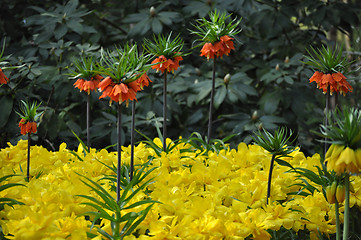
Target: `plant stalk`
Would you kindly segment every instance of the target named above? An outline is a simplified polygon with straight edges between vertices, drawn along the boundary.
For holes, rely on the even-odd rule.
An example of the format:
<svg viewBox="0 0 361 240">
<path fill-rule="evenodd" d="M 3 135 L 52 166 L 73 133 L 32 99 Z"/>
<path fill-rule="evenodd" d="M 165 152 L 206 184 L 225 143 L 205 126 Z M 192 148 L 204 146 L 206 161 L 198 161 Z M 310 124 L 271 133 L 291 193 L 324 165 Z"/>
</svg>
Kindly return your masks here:
<svg viewBox="0 0 361 240">
<path fill-rule="evenodd" d="M 163 151 L 166 152 L 167 146 L 166 147 L 167 129 L 167 71 L 168 70 L 164 71 L 163 92 Z"/>
<path fill-rule="evenodd" d="M 119 220 L 121 217 L 120 211 L 116 211 L 115 213 L 115 217 L 116 221 L 115 222 L 111 222 L 114 224 L 113 235 L 114 238 L 112 239 L 116 240 L 121 239 L 120 236 L 120 222 Z"/>
<path fill-rule="evenodd" d="M 270 165 L 270 167 L 268 181 L 267 196 L 267 205 L 269 202 L 269 200 L 271 192 L 271 183 L 272 175 L 274 164 L 275 159 L 276 155 L 273 154 L 272 157 Z"/>
<path fill-rule="evenodd" d="M 117 164 L 117 184 L 116 188 L 117 198 L 117 202 L 119 205 L 120 193 L 120 187 L 121 169 L 121 131 L 121 103 L 118 103 L 118 119 L 117 128 L 118 138 L 117 151 L 118 155 Z"/>
<path fill-rule="evenodd" d="M 346 240 L 348 239 L 349 233 L 349 226 L 350 210 L 349 205 L 350 207 L 350 198 L 349 183 L 350 185 L 349 177 L 349 173 L 346 173 L 345 178 L 345 200 L 344 213 L 344 217 L 343 234 L 343 239 Z"/>
<path fill-rule="evenodd" d="M 28 142 L 27 157 L 27 180 L 29 183 L 30 179 L 30 152 L 31 140 L 30 133 L 28 133 Z"/>
<path fill-rule="evenodd" d="M 340 220 L 339 217 L 339 204 L 336 198 L 335 201 L 335 210 L 336 226 L 336 240 L 340 240 L 341 234 Z"/>
<path fill-rule="evenodd" d="M 133 177 L 134 165 L 134 143 L 135 125 L 135 106 L 136 104 L 134 100 L 132 102 L 132 115 L 131 132 L 131 150 L 130 167 L 130 181 L 131 181 Z"/>
<path fill-rule="evenodd" d="M 328 88 L 326 95 L 325 110 L 324 114 L 325 116 L 325 126 L 327 129 L 328 125 L 328 116 L 330 101 L 330 93 Z M 324 156 L 326 156 L 327 151 L 329 147 L 329 145 L 327 141 L 327 138 L 325 138 L 324 151 Z"/>
<path fill-rule="evenodd" d="M 90 94 L 87 95 L 87 100 L 86 119 L 87 135 L 87 142 L 88 152 L 90 152 Z"/>
<path fill-rule="evenodd" d="M 214 57 L 213 62 L 212 79 L 211 96 L 209 110 L 209 115 L 208 128 L 207 143 L 209 144 L 211 136 L 212 127 L 212 123 L 213 107 L 214 100 L 215 84 L 215 74 L 216 60 Z"/>
</svg>

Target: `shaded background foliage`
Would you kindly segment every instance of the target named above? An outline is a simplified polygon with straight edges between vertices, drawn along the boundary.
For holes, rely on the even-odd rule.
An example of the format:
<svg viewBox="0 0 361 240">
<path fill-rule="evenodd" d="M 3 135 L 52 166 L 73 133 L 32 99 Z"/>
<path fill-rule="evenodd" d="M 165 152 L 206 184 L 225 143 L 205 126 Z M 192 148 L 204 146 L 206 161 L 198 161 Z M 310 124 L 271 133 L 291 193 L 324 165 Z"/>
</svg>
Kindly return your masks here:
<svg viewBox="0 0 361 240">
<path fill-rule="evenodd" d="M 15 143 L 21 136 L 17 124 L 19 120 L 17 114 L 20 100 L 38 100 L 45 112 L 38 127 L 38 133 L 32 136 L 37 144 L 55 150 L 64 141 L 73 149 L 78 143 L 71 130 L 85 140 L 86 93 L 81 93 L 72 86 L 75 80 L 66 75 L 73 66 L 72 62 L 82 54 L 99 55 L 101 47 L 110 49 L 135 40 L 140 46 L 144 38 L 152 38 L 154 34 L 179 33 L 185 42 L 185 51 L 193 52 L 181 61 L 181 69 L 169 76 L 168 91 L 168 136 L 175 140 L 179 136 L 187 137 L 194 131 L 206 134 L 208 108 L 211 85 L 211 63 L 199 56 L 200 48 L 195 48 L 195 37 L 188 33 L 196 19 L 207 16 L 210 11 L 215 9 L 231 13 L 233 17 L 242 18 L 241 31 L 235 44 L 236 50 L 231 52 L 230 56 L 219 60 L 216 78 L 214 137 L 221 138 L 231 134 L 238 134 L 231 140 L 234 145 L 242 141 L 250 142 L 249 134 L 262 127 L 272 131 L 280 125 L 286 125 L 298 133 L 298 141 L 304 152 L 311 154 L 321 149 L 318 138 L 311 130 L 317 131 L 323 118 L 324 96 L 313 84 L 307 84 L 313 70 L 302 64 L 303 55 L 310 46 L 319 47 L 323 44 L 334 46 L 336 42 L 343 45 L 353 63 L 351 70 L 355 70 L 347 76 L 355 90 L 344 98 L 340 96 L 339 100 L 344 104 L 359 106 L 358 96 L 360 89 L 358 69 L 360 65 L 361 3 L 356 0 L 343 1 L 339 0 L 229 0 L 225 0 L 123 1 L 88 0 L 50 1 L 3 0 L 0 12 L 0 28 L 2 41 L 6 41 L 5 55 L 10 55 L 10 65 L 24 65 L 19 69 L 5 72 L 11 81 L 0 88 L 0 148 L 5 147 L 8 141 Z M 153 70 L 148 74 L 154 83 L 138 96 L 136 127 L 142 133 L 152 138 L 157 136 L 156 126 L 162 126 L 162 76 Z M 98 100 L 100 93 L 91 93 L 92 147 L 101 148 L 116 143 L 116 110 L 114 105 L 109 108 L 107 100 Z M 127 145 L 130 141 L 130 120 L 131 108 L 123 107 L 123 143 Z M 136 134 L 137 140 L 142 140 L 141 136 Z"/>
</svg>

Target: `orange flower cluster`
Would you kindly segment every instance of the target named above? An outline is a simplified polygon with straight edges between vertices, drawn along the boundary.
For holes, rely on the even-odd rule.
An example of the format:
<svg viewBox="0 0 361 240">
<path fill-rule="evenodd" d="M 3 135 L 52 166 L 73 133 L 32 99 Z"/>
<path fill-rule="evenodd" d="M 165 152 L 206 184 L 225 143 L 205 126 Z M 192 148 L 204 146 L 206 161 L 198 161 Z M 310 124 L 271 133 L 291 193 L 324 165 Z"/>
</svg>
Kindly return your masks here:
<svg viewBox="0 0 361 240">
<path fill-rule="evenodd" d="M 26 135 L 28 133 L 36 133 L 37 131 L 37 123 L 35 122 L 28 121 L 22 118 L 19 123 L 19 126 L 21 130 L 21 134 L 24 135 Z"/>
<path fill-rule="evenodd" d="M 344 95 L 348 92 L 352 92 L 353 89 L 351 85 L 347 82 L 346 78 L 343 74 L 339 72 L 330 74 L 326 74 L 322 72 L 316 71 L 310 79 L 310 83 L 314 81 L 317 83 L 317 87 L 323 90 L 324 93 L 326 93 L 328 89 L 329 86 L 330 88 L 330 94 L 332 95 L 333 92 L 339 93 L 339 92 Z"/>
<path fill-rule="evenodd" d="M 232 38 L 228 36 L 222 36 L 218 42 L 214 43 L 214 46 L 212 43 L 208 43 L 204 44 L 201 50 L 201 55 L 199 56 L 206 56 L 207 58 L 207 60 L 212 59 L 215 57 L 221 57 L 225 54 L 227 56 L 228 56 L 231 50 L 236 48 L 234 48 L 233 38 Z"/>
<path fill-rule="evenodd" d="M 3 74 L 1 67 L 0 69 L 0 84 L 7 84 L 7 83 L 9 80 L 4 73 Z"/>
<path fill-rule="evenodd" d="M 143 86 L 148 86 L 151 81 L 147 75 L 148 74 L 143 74 L 140 78 L 132 82 L 126 84 L 124 83 L 120 83 L 118 84 L 114 82 L 113 81 L 110 77 L 106 77 L 105 79 L 100 82 L 98 86 L 102 94 L 99 98 L 99 99 L 107 97 L 110 97 L 110 105 L 112 101 L 118 102 L 120 104 L 125 101 L 126 101 L 127 107 L 128 105 L 129 100 L 136 100 L 136 92 L 137 92 L 143 89 Z"/>
<path fill-rule="evenodd" d="M 75 87 L 80 89 L 80 93 L 82 91 L 88 92 L 86 93 L 90 94 L 90 91 L 96 91 L 97 87 L 98 89 L 98 83 L 99 85 L 100 81 L 103 77 L 99 75 L 96 75 L 89 80 L 79 79 L 73 84 Z"/>
<path fill-rule="evenodd" d="M 164 56 L 162 55 L 151 62 L 153 63 L 151 64 L 158 63 L 160 64 L 153 65 L 152 68 L 157 70 L 158 73 L 159 69 L 163 74 L 166 69 L 169 73 L 170 71 L 174 72 L 174 70 L 177 70 L 179 66 L 179 61 L 183 60 L 182 56 L 178 56 L 173 59 L 168 59 Z"/>
</svg>

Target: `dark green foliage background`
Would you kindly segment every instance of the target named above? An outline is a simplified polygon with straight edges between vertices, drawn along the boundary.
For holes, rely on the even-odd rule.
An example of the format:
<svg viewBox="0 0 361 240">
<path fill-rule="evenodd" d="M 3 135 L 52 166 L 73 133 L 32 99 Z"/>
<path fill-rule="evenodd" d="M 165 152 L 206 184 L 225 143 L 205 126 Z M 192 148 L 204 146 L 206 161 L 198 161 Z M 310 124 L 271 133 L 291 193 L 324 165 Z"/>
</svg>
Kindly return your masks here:
<svg viewBox="0 0 361 240">
<path fill-rule="evenodd" d="M 235 42 L 236 50 L 217 62 L 215 105 L 214 138 L 222 138 L 230 134 L 239 134 L 232 139 L 233 147 L 241 141 L 250 142 L 250 134 L 261 127 L 271 131 L 281 125 L 286 125 L 298 134 L 298 142 L 304 152 L 311 154 L 322 149 L 315 134 L 323 118 L 324 94 L 313 84 L 308 83 L 313 70 L 302 64 L 303 55 L 310 46 L 319 47 L 323 44 L 335 45 L 335 39 L 340 44 L 346 43 L 343 37 L 345 33 L 349 38 L 350 59 L 355 60 L 350 70 L 356 70 L 360 64 L 360 15 L 361 5 L 360 1 L 312 0 L 189 0 L 159 1 L 87 0 L 53 1 L 3 0 L 0 12 L 0 31 L 2 40 L 6 39 L 6 55 L 10 55 L 10 65 L 25 65 L 19 69 L 5 72 L 10 79 L 10 84 L 0 87 L 0 148 L 6 147 L 8 140 L 15 144 L 21 136 L 17 124 L 20 120 L 14 111 L 19 111 L 19 100 L 25 100 L 42 102 L 42 108 L 45 112 L 38 127 L 38 134 L 32 135 L 34 143 L 57 151 L 60 142 L 66 142 L 71 149 L 79 145 L 71 130 L 82 138 L 86 139 L 86 95 L 73 87 L 74 80 L 67 75 L 74 59 L 85 52 L 99 54 L 100 48 L 110 49 L 135 40 L 140 46 L 144 38 L 152 38 L 154 34 L 180 33 L 185 42 L 186 50 L 193 52 L 181 61 L 181 69 L 169 75 L 168 114 L 168 136 L 175 140 L 179 136 L 187 137 L 194 131 L 206 134 L 211 82 L 211 62 L 200 56 L 200 48 L 192 49 L 197 43 L 189 31 L 196 19 L 207 16 L 209 11 L 215 9 L 231 13 L 233 17 L 242 18 L 241 26 L 242 30 Z M 143 92 L 138 94 L 136 129 L 151 138 L 157 136 L 156 126 L 160 126 L 162 113 L 162 76 L 151 69 L 149 75 L 153 83 Z M 91 94 L 92 147 L 103 148 L 116 142 L 116 114 L 115 103 L 110 108 L 107 100 L 98 100 L 99 93 Z M 338 99 L 344 104 L 359 106 L 358 96 L 360 88 L 358 71 L 346 75 L 354 88 L 354 92 Z M 123 107 L 123 143 L 127 146 L 130 142 L 130 120 L 131 108 Z M 230 82 L 223 81 L 226 74 L 231 74 Z M 140 135 L 136 134 L 137 140 L 143 140 Z M 149 11 L 153 5 L 155 11 Z"/>
</svg>

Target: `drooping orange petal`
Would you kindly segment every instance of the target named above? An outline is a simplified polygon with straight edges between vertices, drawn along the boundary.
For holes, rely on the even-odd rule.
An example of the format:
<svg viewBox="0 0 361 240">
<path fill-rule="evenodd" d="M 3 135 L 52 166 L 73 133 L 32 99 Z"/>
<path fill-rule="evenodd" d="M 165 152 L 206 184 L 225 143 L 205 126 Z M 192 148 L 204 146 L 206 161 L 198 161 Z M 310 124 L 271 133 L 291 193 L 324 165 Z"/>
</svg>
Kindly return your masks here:
<svg viewBox="0 0 361 240">
<path fill-rule="evenodd" d="M 19 123 L 20 131 L 21 129 L 21 134 L 24 135 L 26 134 L 26 129 L 25 124 L 26 126 L 26 120 L 22 118 Z"/>
<path fill-rule="evenodd" d="M 37 123 L 35 122 L 30 122 L 30 132 L 28 133 L 36 133 L 37 131 Z"/>
<path fill-rule="evenodd" d="M 27 122 L 25 125 L 25 129 L 26 133 L 30 133 L 31 131 L 31 125 L 32 127 L 31 122 Z"/>
<path fill-rule="evenodd" d="M 222 36 L 221 35 L 220 40 L 225 43 L 226 43 L 234 39 L 235 38 L 230 37 L 226 35 Z"/>
<path fill-rule="evenodd" d="M 122 94 L 123 93 L 128 93 L 128 88 L 126 84 L 122 83 L 119 84 Z"/>
<path fill-rule="evenodd" d="M 213 43 L 205 43 L 202 48 L 201 51 L 201 55 L 199 56 L 203 56 L 207 57 L 207 60 L 212 59 L 214 58 L 216 50 L 215 52 L 215 50 L 213 45 L 211 44 Z"/>
<path fill-rule="evenodd" d="M 115 84 L 117 85 L 113 86 L 112 91 L 111 90 L 110 95 L 114 95 L 115 96 L 119 95 L 122 91 L 122 90 L 119 84 Z"/>
<path fill-rule="evenodd" d="M 122 91 L 122 100 L 124 101 L 128 100 L 132 100 L 136 99 L 136 92 L 131 88 L 130 87 L 127 93 L 123 93 Z"/>
<path fill-rule="evenodd" d="M 139 79 L 136 80 L 131 82 L 127 84 L 128 86 L 128 88 L 130 88 L 134 90 L 136 92 L 141 90 L 141 88 L 138 81 Z"/>
<path fill-rule="evenodd" d="M 98 88 L 102 91 L 108 86 L 112 84 L 113 82 L 112 80 L 109 76 L 105 78 L 98 84 Z"/>
<path fill-rule="evenodd" d="M 100 99 L 106 97 L 108 97 L 113 88 L 113 87 L 109 85 L 102 91 L 102 95 L 98 98 Z"/>
<path fill-rule="evenodd" d="M 155 65 L 154 66 L 153 64 L 152 69 L 156 69 L 158 72 L 159 70 L 163 73 L 166 70 L 167 66 L 166 61 L 167 63 L 167 58 L 164 56 L 162 55 L 160 56 L 154 60 L 153 59 L 152 64 L 156 63 L 160 63 Z"/>
<path fill-rule="evenodd" d="M 93 76 L 91 80 L 95 80 L 99 81 L 103 79 L 104 78 L 100 75 L 97 75 Z"/>
<path fill-rule="evenodd" d="M 95 90 L 95 86 L 93 81 L 85 81 L 83 86 L 83 90 L 87 92 L 89 95 L 90 93 L 90 91 L 94 91 Z"/>
<path fill-rule="evenodd" d="M 174 59 L 174 60 L 179 62 L 179 61 L 183 60 L 183 57 L 181 56 L 176 56 Z"/>
<path fill-rule="evenodd" d="M 73 87 L 80 89 L 81 92 L 83 89 L 84 84 L 84 80 L 82 79 L 78 79 L 73 85 L 75 86 Z"/>
<path fill-rule="evenodd" d="M 331 74 L 323 74 L 321 78 L 321 83 L 324 84 L 330 84 L 328 83 L 332 82 L 333 79 Z"/>
<path fill-rule="evenodd" d="M 324 74 L 321 72 L 316 71 L 313 75 L 309 80 L 310 80 L 310 83 L 314 81 L 317 81 L 315 82 L 319 84 L 321 83 L 321 79 Z"/>
<path fill-rule="evenodd" d="M 226 47 L 225 49 L 225 47 L 223 43 L 219 41 L 220 42 L 216 42 L 214 45 L 215 52 L 216 56 L 221 57 L 224 55 Z"/>
<path fill-rule="evenodd" d="M 235 49 L 234 46 L 234 44 L 232 40 L 235 39 L 230 37 L 226 35 L 221 37 L 220 36 L 220 40 L 229 51 L 233 49 Z"/>
</svg>

